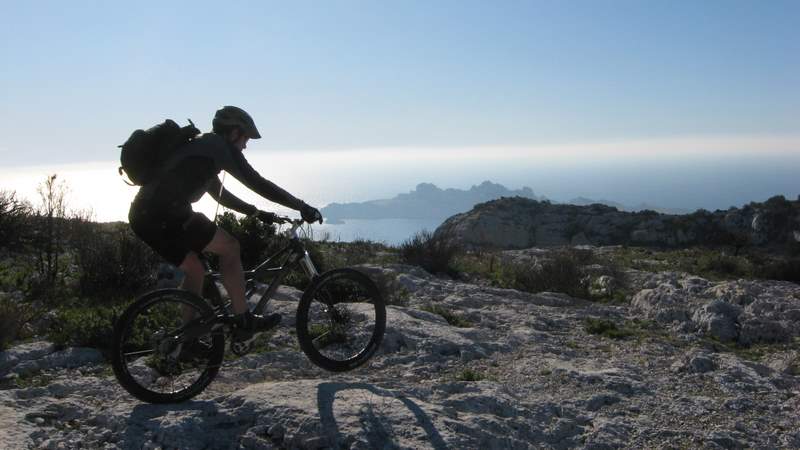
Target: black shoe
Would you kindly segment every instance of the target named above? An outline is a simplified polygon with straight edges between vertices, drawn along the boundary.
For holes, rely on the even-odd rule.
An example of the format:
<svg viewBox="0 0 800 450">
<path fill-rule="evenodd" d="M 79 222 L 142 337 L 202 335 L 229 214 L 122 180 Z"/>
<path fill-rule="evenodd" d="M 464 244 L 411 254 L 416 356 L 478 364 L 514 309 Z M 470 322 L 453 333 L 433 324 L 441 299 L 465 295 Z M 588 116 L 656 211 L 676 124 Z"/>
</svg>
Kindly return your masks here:
<svg viewBox="0 0 800 450">
<path fill-rule="evenodd" d="M 266 316 L 256 315 L 249 311 L 244 313 L 235 317 L 236 323 L 233 332 L 233 342 L 248 344 L 254 340 L 256 333 L 267 331 L 278 325 L 281 321 L 281 314 L 275 313 Z"/>
<path fill-rule="evenodd" d="M 210 344 L 202 342 L 195 338 L 183 343 L 181 350 L 178 357 L 178 362 L 186 362 L 207 361 L 210 359 L 212 352 L 212 347 Z"/>
</svg>

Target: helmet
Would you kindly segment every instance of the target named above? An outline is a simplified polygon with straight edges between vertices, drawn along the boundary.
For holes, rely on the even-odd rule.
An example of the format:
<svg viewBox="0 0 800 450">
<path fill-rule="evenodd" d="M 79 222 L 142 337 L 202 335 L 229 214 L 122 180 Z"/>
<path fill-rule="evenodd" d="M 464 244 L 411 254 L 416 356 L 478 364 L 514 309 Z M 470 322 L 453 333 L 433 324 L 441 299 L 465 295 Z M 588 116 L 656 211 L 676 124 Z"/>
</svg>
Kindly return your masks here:
<svg viewBox="0 0 800 450">
<path fill-rule="evenodd" d="M 212 128 L 215 132 L 227 129 L 231 127 L 238 127 L 243 130 L 246 136 L 252 139 L 258 139 L 262 137 L 259 133 L 251 116 L 242 109 L 234 106 L 226 106 L 216 111 L 212 124 Z"/>
</svg>

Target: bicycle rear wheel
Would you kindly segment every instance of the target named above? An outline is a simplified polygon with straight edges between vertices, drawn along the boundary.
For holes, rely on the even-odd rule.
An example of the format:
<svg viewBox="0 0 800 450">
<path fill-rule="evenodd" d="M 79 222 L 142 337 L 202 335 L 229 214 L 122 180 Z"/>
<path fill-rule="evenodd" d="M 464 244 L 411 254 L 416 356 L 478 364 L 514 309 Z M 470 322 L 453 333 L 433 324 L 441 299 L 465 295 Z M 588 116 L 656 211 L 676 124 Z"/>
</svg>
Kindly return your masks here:
<svg viewBox="0 0 800 450">
<path fill-rule="evenodd" d="M 224 356 L 224 335 L 222 329 L 212 330 L 215 320 L 215 315 L 212 309 L 205 301 L 188 291 L 177 289 L 165 289 L 148 293 L 129 306 L 115 324 L 112 348 L 112 365 L 117 379 L 126 390 L 138 399 L 152 403 L 172 403 L 184 401 L 202 392 L 214 378 L 218 372 Z M 192 330 L 196 330 L 198 335 L 192 339 L 187 336 Z"/>
<path fill-rule="evenodd" d="M 296 323 L 298 339 L 301 348 L 313 363 L 327 370 L 337 372 L 351 370 L 365 363 L 378 348 L 385 332 L 386 318 L 385 304 L 376 285 L 369 277 L 353 269 L 346 268 L 332 270 L 323 274 L 313 282 L 304 294 L 298 306 Z"/>
</svg>

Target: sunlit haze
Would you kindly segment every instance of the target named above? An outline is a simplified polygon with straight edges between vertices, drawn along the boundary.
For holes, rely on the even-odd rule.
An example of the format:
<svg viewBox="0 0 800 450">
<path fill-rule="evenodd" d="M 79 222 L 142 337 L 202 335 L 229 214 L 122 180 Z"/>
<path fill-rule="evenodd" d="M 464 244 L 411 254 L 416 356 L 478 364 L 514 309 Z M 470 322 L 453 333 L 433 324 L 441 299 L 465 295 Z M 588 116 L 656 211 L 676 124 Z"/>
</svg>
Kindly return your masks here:
<svg viewBox="0 0 800 450">
<path fill-rule="evenodd" d="M 499 182 L 511 188 L 530 186 L 536 193 L 560 202 L 579 196 L 634 204 L 649 203 L 664 207 L 717 209 L 765 199 L 773 195 L 797 196 L 800 191 L 795 179 L 800 167 L 800 153 L 792 151 L 800 146 L 800 137 L 789 139 L 721 139 L 642 141 L 529 148 L 514 147 L 431 149 L 420 148 L 366 149 L 347 151 L 269 151 L 246 150 L 250 163 L 266 177 L 306 200 L 320 206 L 333 202 L 362 201 L 388 197 L 411 190 L 420 182 L 432 182 L 442 187 L 468 188 L 485 180 Z M 58 173 L 70 188 L 70 205 L 76 209 L 91 209 L 100 221 L 126 220 L 128 207 L 137 189 L 125 184 L 116 172 L 117 162 L 108 161 L 52 166 L 19 167 L 0 171 L 4 186 L 30 199 L 36 199 L 36 186 L 50 173 Z M 265 209 L 287 211 L 258 197 L 231 177 L 225 177 L 225 186 L 239 196 Z M 217 211 L 216 203 L 206 196 L 197 207 L 210 216 Z"/>
</svg>

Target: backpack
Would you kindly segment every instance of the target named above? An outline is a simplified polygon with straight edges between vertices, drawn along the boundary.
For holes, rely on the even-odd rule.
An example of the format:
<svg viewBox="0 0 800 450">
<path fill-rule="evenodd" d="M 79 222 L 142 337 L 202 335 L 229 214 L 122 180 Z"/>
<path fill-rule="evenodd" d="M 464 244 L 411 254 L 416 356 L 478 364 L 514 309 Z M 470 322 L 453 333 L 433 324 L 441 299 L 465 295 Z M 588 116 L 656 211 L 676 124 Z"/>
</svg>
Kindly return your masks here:
<svg viewBox="0 0 800 450">
<path fill-rule="evenodd" d="M 138 129 L 133 132 L 123 145 L 118 146 L 121 148 L 119 174 L 126 177 L 131 181 L 124 180 L 127 184 L 141 186 L 157 179 L 165 169 L 164 164 L 175 152 L 175 150 L 192 141 L 200 132 L 189 119 L 189 125 L 182 127 L 172 120 L 168 119 L 146 130 Z"/>
</svg>

